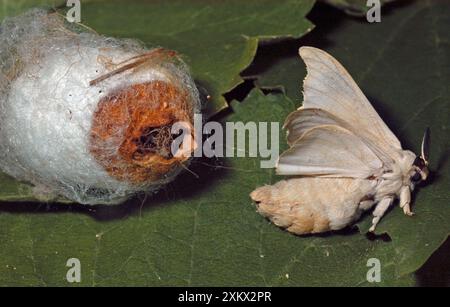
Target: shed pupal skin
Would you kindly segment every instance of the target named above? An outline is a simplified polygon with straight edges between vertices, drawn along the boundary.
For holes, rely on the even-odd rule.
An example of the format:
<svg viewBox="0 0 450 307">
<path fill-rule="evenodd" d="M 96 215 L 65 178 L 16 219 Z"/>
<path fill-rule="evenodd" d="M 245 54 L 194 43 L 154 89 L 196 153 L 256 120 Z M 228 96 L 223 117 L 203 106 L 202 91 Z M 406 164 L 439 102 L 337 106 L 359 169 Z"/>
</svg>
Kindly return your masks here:
<svg viewBox="0 0 450 307">
<path fill-rule="evenodd" d="M 115 46 L 98 48 L 81 43 L 55 48 L 43 58 L 38 59 L 34 65 L 28 63 L 10 84 L 8 99 L 2 106 L 0 135 L 3 150 L 2 169 L 16 178 L 33 184 L 82 204 L 113 204 L 122 202 L 137 192 L 149 192 L 172 180 L 188 160 L 187 156 L 173 157 L 170 152 L 161 153 L 160 148 L 150 148 L 142 142 L 151 128 L 158 129 L 164 126 L 165 137 L 170 138 L 166 128 L 176 121 L 192 122 L 193 114 L 200 111 L 200 103 L 195 85 L 184 68 L 170 58 L 159 58 L 160 49 L 156 49 L 157 61 L 152 61 L 153 57 L 146 54 L 147 61 L 118 73 L 112 73 L 132 59 L 141 58 L 145 50 L 131 50 Z M 164 149 L 171 148 L 163 144 Z"/>
<path fill-rule="evenodd" d="M 89 147 L 91 152 L 97 160 L 110 175 L 117 179 L 139 185 L 148 182 L 154 182 L 165 178 L 182 163 L 187 160 L 187 155 L 176 157 L 177 153 L 172 153 L 172 124 L 181 122 L 190 123 L 193 119 L 188 113 L 189 106 L 188 95 L 168 82 L 160 80 L 154 80 L 149 82 L 136 84 L 112 93 L 100 101 L 93 117 Z M 117 139 L 118 152 L 110 152 L 109 147 L 112 140 L 116 139 L 115 135 L 120 131 L 126 129 L 119 133 L 124 136 Z M 193 127 L 189 126 L 190 135 L 194 140 Z"/>
</svg>

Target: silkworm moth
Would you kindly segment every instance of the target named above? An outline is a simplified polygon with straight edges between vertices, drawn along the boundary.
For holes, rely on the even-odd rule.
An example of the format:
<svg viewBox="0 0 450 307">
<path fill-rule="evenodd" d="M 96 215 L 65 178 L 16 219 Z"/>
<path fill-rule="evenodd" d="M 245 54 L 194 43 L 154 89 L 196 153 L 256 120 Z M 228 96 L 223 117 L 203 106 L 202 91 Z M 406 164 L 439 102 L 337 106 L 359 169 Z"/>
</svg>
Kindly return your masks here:
<svg viewBox="0 0 450 307">
<path fill-rule="evenodd" d="M 413 216 L 410 206 L 411 193 L 419 182 L 427 179 L 429 158 L 429 129 L 424 135 L 421 155 L 417 156 L 411 151 L 403 149 L 398 139 L 382 120 L 358 86 L 342 65 L 330 55 L 322 50 L 311 47 L 300 47 L 299 52 L 307 67 L 307 75 L 303 83 L 304 102 L 302 106 L 287 117 L 284 126 L 287 131 L 287 140 L 289 147 L 277 160 L 276 173 L 294 177 L 258 188 L 249 195 L 257 204 L 258 212 L 269 219 L 276 225 L 296 234 L 318 233 L 341 229 L 357 220 L 363 212 L 374 207 L 372 223 L 370 231 L 374 231 L 378 223 L 395 199 L 399 198 L 399 204 L 405 215 Z"/>
<path fill-rule="evenodd" d="M 176 52 L 161 48 L 148 49 L 138 42 L 128 39 L 115 39 L 84 31 L 75 25 L 67 24 L 61 16 L 41 10 L 32 10 L 20 16 L 6 19 L 1 25 L 0 40 L 0 169 L 15 178 L 33 184 L 36 197 L 45 200 L 60 196 L 82 204 L 112 204 L 122 202 L 136 193 L 154 191 L 171 180 L 184 168 L 190 156 L 172 150 L 173 132 L 171 128 L 175 123 L 185 123 L 185 127 L 192 128 L 194 115 L 200 112 L 199 94 L 186 66 Z M 195 132 L 191 128 L 192 133 L 184 135 L 192 146 L 184 151 L 194 150 Z"/>
</svg>

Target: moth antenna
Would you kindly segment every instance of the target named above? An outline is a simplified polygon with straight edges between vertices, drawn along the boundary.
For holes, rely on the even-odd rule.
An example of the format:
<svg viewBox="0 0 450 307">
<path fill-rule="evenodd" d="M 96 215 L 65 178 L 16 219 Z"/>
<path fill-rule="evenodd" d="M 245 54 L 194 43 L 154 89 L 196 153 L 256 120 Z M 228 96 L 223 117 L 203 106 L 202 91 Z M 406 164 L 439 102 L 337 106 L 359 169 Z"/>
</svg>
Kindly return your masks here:
<svg viewBox="0 0 450 307">
<path fill-rule="evenodd" d="M 176 51 L 162 48 L 157 48 L 148 52 L 135 56 L 134 56 L 123 61 L 118 63 L 117 65 L 123 65 L 137 59 L 145 59 L 164 58 L 172 58 L 178 56 L 178 54 Z"/>
<path fill-rule="evenodd" d="M 136 67 L 142 64 L 147 60 L 145 59 L 141 59 L 136 61 L 118 68 L 119 69 L 114 70 L 95 79 L 90 81 L 88 85 L 93 86 L 115 75 L 123 72 Z"/>
<path fill-rule="evenodd" d="M 161 48 L 156 49 L 151 51 L 147 53 L 141 55 L 135 56 L 118 64 L 120 65 L 129 62 L 131 62 L 122 66 L 91 81 L 89 83 L 90 86 L 93 86 L 115 75 L 119 74 L 128 70 L 133 69 L 148 62 L 155 58 L 169 58 L 177 56 L 177 53 L 174 51 Z"/>
<path fill-rule="evenodd" d="M 421 157 L 424 161 L 427 166 L 429 162 L 430 138 L 430 134 L 431 132 L 429 127 L 427 127 L 424 134 L 421 146 Z"/>
</svg>

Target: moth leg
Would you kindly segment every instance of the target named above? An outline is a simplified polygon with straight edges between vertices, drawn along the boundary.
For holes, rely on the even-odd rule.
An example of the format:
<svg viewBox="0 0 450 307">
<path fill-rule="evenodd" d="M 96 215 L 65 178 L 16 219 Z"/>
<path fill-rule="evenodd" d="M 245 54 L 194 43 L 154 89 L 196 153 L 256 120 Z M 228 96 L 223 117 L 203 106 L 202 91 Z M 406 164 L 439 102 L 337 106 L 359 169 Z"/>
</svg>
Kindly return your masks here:
<svg viewBox="0 0 450 307">
<path fill-rule="evenodd" d="M 393 197 L 386 197 L 381 200 L 376 206 L 373 212 L 374 219 L 373 217 L 372 221 L 372 225 L 369 231 L 374 233 L 376 226 L 389 207 L 390 207 L 393 201 Z"/>
<path fill-rule="evenodd" d="M 401 188 L 400 195 L 400 199 L 399 204 L 401 208 L 402 208 L 405 215 L 412 216 L 415 214 L 410 210 L 411 193 L 410 189 L 408 186 L 404 186 Z"/>
<path fill-rule="evenodd" d="M 362 200 L 361 202 L 360 200 L 359 207 L 360 209 L 365 211 L 370 209 L 373 206 L 374 202 L 373 200 Z"/>
</svg>

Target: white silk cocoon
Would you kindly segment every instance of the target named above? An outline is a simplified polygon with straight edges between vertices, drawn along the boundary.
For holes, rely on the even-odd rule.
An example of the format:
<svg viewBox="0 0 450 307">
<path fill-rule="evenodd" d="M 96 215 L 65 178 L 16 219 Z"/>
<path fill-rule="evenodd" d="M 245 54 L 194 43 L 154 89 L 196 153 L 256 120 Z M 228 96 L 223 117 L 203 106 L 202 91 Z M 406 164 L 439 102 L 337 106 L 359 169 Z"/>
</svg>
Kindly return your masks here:
<svg viewBox="0 0 450 307">
<path fill-rule="evenodd" d="M 1 26 L 0 38 L 0 169 L 16 179 L 32 183 L 40 192 L 44 191 L 50 195 L 61 195 L 71 200 L 85 204 L 108 204 L 119 203 L 137 192 L 148 192 L 154 190 L 174 177 L 180 170 L 175 170 L 162 179 L 151 183 L 136 184 L 114 178 L 96 161 L 89 149 L 89 133 L 91 128 L 93 115 L 100 100 L 116 89 L 154 80 L 170 81 L 174 77 L 189 90 L 194 102 L 193 112 L 198 112 L 200 107 L 197 90 L 185 67 L 169 63 L 135 71 L 127 71 L 114 75 L 95 85 L 89 85 L 90 81 L 111 71 L 111 66 L 150 51 L 133 40 L 118 40 L 91 33 L 82 33 L 67 29 L 60 16 L 40 10 L 32 10 L 24 15 L 6 20 Z M 118 144 L 112 141 L 110 151 L 117 150 Z"/>
</svg>

